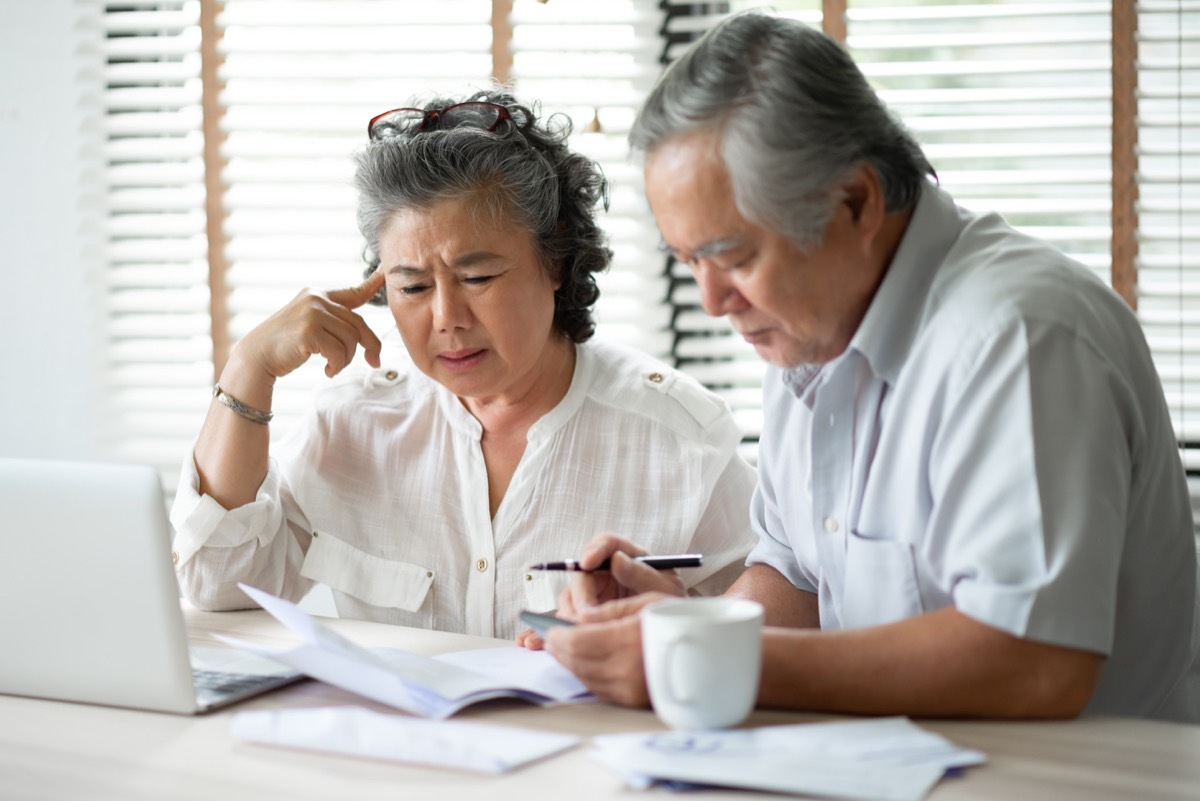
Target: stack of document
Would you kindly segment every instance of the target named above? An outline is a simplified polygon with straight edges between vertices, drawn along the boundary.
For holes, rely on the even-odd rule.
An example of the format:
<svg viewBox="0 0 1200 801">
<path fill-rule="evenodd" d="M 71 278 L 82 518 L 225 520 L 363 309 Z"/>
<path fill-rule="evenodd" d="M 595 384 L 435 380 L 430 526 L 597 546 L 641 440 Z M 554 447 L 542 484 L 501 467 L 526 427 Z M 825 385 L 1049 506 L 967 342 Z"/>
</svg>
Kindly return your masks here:
<svg viewBox="0 0 1200 801">
<path fill-rule="evenodd" d="M 585 686 L 547 653 L 516 647 L 465 651 L 429 657 L 393 649 L 365 649 L 324 626 L 290 602 L 243 584 L 242 589 L 270 614 L 301 638 L 301 645 L 290 648 L 274 648 L 220 635 L 220 639 L 231 645 L 275 660 L 322 681 L 417 716 L 443 720 L 469 705 L 494 698 L 517 698 L 541 705 L 581 701 L 593 698 Z"/>
<path fill-rule="evenodd" d="M 600 736 L 593 739 L 595 759 L 621 774 L 632 787 L 643 788 L 659 783 L 678 788 L 723 787 L 866 801 L 920 801 L 945 774 L 986 761 L 982 753 L 961 749 L 941 737 L 918 727 L 906 718 L 886 718 L 706 732 L 657 732 Z"/>
</svg>

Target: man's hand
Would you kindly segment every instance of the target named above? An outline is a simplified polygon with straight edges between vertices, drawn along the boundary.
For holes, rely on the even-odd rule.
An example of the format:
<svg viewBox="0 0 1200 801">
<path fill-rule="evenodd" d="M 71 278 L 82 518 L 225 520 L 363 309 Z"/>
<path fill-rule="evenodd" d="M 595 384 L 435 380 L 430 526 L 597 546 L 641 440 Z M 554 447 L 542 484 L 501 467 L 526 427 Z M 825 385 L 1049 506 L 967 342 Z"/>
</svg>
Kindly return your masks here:
<svg viewBox="0 0 1200 801">
<path fill-rule="evenodd" d="M 567 589 L 560 596 L 557 615 L 569 620 L 577 621 L 582 619 L 585 612 L 607 602 L 649 592 L 678 596 L 686 595 L 686 591 L 682 580 L 674 570 L 658 570 L 636 561 L 633 557 L 646 555 L 646 551 L 633 543 L 613 535 L 598 535 L 585 547 L 578 561 L 584 570 L 594 570 L 607 559 L 611 564 L 607 571 L 576 573 Z"/>
<path fill-rule="evenodd" d="M 632 557 L 648 555 L 644 549 L 618 536 L 599 535 L 586 545 L 578 561 L 585 572 L 576 573 L 568 587 L 561 593 L 555 616 L 575 622 L 597 622 L 623 616 L 626 608 L 640 610 L 643 602 L 629 607 L 608 603 L 625 598 L 634 598 L 643 593 L 657 593 L 656 598 L 671 596 L 686 596 L 686 590 L 682 581 L 674 570 L 657 570 L 638 561 Z M 545 639 L 532 630 L 519 632 L 516 643 L 531 650 L 541 650 L 546 646 Z M 607 559 L 611 565 L 607 571 L 595 570 Z M 640 665 L 640 632 L 638 638 L 638 657 Z"/>
<path fill-rule="evenodd" d="M 580 625 L 572 627 L 557 627 L 547 632 L 546 647 L 555 658 L 572 672 L 600 699 L 625 706 L 648 707 L 649 701 L 642 658 L 640 611 L 656 601 L 675 596 L 662 593 L 646 593 L 637 596 L 616 600 L 581 612 Z"/>
</svg>

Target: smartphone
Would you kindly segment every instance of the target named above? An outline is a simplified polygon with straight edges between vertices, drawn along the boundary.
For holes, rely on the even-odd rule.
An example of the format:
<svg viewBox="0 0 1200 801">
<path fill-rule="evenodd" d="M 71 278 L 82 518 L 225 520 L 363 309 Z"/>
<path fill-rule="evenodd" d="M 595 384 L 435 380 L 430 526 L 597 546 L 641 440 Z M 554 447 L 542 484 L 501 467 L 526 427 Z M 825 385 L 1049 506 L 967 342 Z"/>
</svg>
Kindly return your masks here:
<svg viewBox="0 0 1200 801">
<path fill-rule="evenodd" d="M 573 622 L 562 619 L 550 614 L 527 611 L 522 611 L 519 618 L 540 636 L 544 638 L 548 630 L 556 626 L 570 626 L 575 625 Z"/>
</svg>

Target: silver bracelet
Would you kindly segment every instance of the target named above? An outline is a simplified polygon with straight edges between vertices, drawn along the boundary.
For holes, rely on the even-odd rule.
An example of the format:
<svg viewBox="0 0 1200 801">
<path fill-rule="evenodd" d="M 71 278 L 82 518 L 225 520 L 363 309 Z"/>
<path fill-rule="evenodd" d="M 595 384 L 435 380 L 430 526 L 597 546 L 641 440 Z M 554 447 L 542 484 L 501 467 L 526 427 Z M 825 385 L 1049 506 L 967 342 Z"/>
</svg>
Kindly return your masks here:
<svg viewBox="0 0 1200 801">
<path fill-rule="evenodd" d="M 273 419 L 273 412 L 265 412 L 249 407 L 236 398 L 223 391 L 219 384 L 215 384 L 213 390 L 213 397 L 219 401 L 225 406 L 239 415 L 257 424 L 266 425 Z"/>
</svg>

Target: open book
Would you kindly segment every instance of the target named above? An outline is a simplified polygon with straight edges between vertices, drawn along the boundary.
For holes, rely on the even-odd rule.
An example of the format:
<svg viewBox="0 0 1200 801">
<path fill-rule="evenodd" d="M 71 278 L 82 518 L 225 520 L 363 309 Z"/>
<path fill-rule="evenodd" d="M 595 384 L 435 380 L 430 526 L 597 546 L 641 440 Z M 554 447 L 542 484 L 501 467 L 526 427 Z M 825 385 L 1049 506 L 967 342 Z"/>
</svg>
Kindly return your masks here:
<svg viewBox="0 0 1200 801">
<path fill-rule="evenodd" d="M 542 705 L 588 700 L 593 697 L 577 678 L 546 653 L 517 647 L 471 650 L 429 657 L 393 649 L 367 649 L 350 641 L 320 623 L 292 603 L 242 583 L 243 591 L 302 640 L 302 644 L 288 648 L 277 648 L 218 635 L 221 640 L 240 649 L 268 657 L 319 680 L 392 707 L 427 718 L 444 719 L 472 704 L 495 698 L 516 698 Z"/>
</svg>

